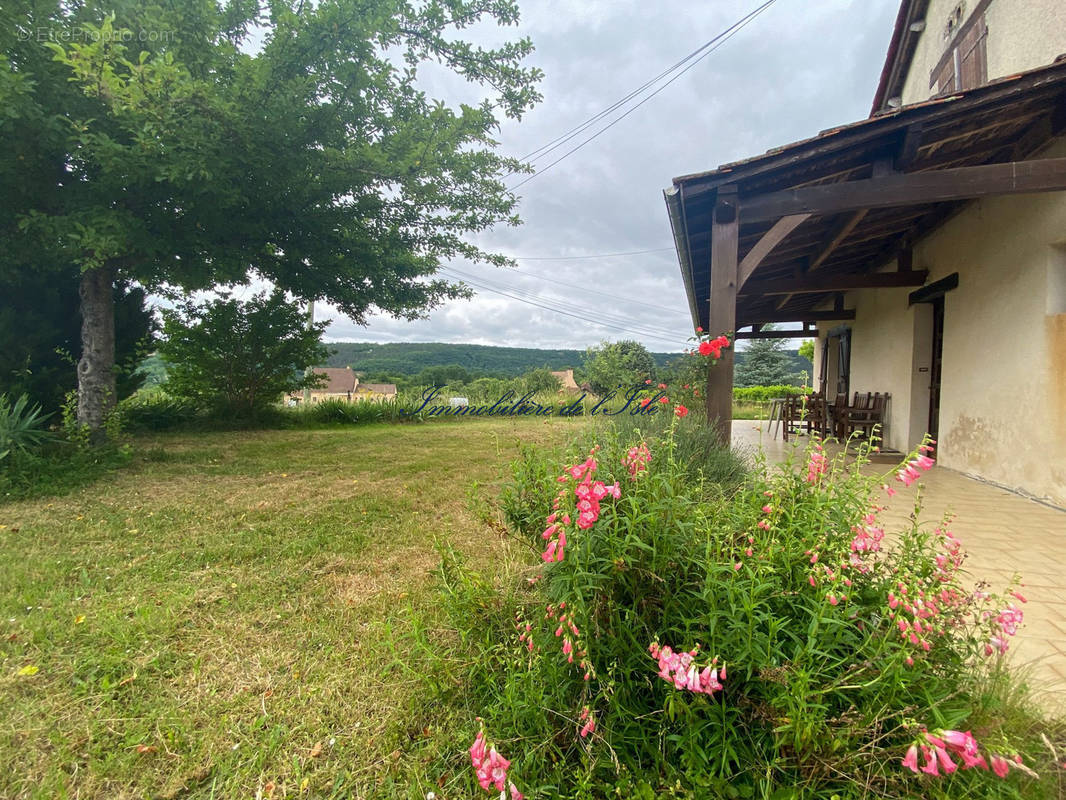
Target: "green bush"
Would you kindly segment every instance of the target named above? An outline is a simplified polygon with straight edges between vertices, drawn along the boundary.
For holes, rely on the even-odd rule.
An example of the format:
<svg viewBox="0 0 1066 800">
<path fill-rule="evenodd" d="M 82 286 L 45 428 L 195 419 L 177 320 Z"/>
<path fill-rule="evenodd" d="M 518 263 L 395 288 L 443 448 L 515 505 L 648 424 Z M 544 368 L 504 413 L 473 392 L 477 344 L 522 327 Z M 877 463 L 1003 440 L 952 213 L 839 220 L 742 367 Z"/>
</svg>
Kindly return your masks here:
<svg viewBox="0 0 1066 800">
<path fill-rule="evenodd" d="M 469 745 L 480 728 L 512 762 L 509 776 L 528 797 L 757 797 L 761 798 L 940 797 L 1053 797 L 1059 769 L 1042 738 L 1066 751 L 1066 728 L 1042 722 L 1019 701 L 1016 680 L 998 656 L 1021 616 L 1021 597 L 968 588 L 958 542 L 943 523 L 932 531 L 915 524 L 887 537 L 879 524 L 884 477 L 868 477 L 843 455 L 829 461 L 815 444 L 799 462 L 777 469 L 760 462 L 735 492 L 708 492 L 686 463 L 681 443 L 688 420 L 673 421 L 662 441 L 601 433 L 601 448 L 550 468 L 530 450 L 519 461 L 502 505 L 509 524 L 543 553 L 502 589 L 476 576 L 454 552 L 446 552 L 441 577 L 460 643 L 439 655 L 436 681 L 453 711 L 469 721 L 456 735 Z M 982 758 L 1023 756 L 1005 780 L 977 768 L 936 779 L 911 773 L 900 764 L 909 748 L 944 729 L 973 732 Z M 457 744 L 451 758 L 436 766 L 476 790 L 468 754 Z M 578 525 L 578 491 L 598 493 L 598 514 Z M 678 679 L 670 661 L 695 664 L 701 672 Z M 915 473 L 930 465 L 916 452 L 908 469 Z"/>
<path fill-rule="evenodd" d="M 166 431 L 190 427 L 202 420 L 204 415 L 194 402 L 186 398 L 176 397 L 161 391 L 149 391 L 139 393 L 119 403 L 118 411 L 124 429 L 133 432 Z"/>
<path fill-rule="evenodd" d="M 31 404 L 27 395 L 23 393 L 12 403 L 6 394 L 0 394 L 0 466 L 11 460 L 13 454 L 30 455 L 52 438 L 45 426 L 48 416 L 42 413 L 39 404 Z"/>
<path fill-rule="evenodd" d="M 777 398 L 805 393 L 802 387 L 791 385 L 772 385 L 768 386 L 738 387 L 733 389 L 733 397 L 735 402 L 742 403 L 765 403 Z"/>
</svg>

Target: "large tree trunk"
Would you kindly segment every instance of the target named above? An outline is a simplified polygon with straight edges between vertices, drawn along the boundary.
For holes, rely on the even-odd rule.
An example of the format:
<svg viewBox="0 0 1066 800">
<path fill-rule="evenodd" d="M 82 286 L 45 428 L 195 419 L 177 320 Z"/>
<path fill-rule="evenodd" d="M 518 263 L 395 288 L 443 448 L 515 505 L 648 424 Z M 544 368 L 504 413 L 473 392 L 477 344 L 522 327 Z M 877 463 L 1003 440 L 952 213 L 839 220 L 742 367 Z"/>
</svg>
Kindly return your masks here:
<svg viewBox="0 0 1066 800">
<path fill-rule="evenodd" d="M 115 360 L 115 329 L 113 287 L 114 271 L 110 265 L 82 272 L 79 292 L 82 320 L 81 338 L 82 354 L 78 366 L 78 422 L 88 427 L 93 443 L 99 443 L 107 437 L 104 427 L 108 415 L 116 403 Z"/>
</svg>

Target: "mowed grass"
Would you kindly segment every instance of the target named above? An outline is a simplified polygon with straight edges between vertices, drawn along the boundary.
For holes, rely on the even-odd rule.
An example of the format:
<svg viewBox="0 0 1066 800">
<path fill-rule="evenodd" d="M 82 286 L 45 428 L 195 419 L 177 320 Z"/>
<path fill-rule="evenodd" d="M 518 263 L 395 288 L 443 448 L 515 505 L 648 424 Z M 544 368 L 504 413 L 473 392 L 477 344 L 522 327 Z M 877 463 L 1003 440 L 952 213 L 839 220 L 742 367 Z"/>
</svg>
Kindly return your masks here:
<svg viewBox="0 0 1066 800">
<path fill-rule="evenodd" d="M 484 569 L 513 559 L 517 546 L 479 512 L 478 494 L 490 499 L 519 440 L 562 444 L 580 421 L 489 420 L 398 426 L 380 425 L 330 430 L 181 435 L 139 440 L 132 465 L 66 497 L 0 505 L 0 798 L 355 797 L 422 797 L 435 786 L 410 785 L 411 759 L 439 747 L 456 748 L 462 743 L 435 741 L 430 693 L 406 667 L 413 619 L 434 621 L 436 539 L 448 542 Z"/>
</svg>

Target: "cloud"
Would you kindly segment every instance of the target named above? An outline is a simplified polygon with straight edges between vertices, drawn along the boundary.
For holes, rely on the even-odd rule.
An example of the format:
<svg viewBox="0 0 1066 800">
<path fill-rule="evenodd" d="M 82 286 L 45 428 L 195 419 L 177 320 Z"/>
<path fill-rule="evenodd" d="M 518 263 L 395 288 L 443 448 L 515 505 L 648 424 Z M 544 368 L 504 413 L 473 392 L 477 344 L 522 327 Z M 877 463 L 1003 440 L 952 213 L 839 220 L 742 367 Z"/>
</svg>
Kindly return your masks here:
<svg viewBox="0 0 1066 800">
<path fill-rule="evenodd" d="M 515 256 L 574 256 L 671 247 L 672 241 L 661 192 L 676 175 L 708 170 L 867 116 L 898 7 L 895 0 L 823 0 L 817 3 L 781 0 L 656 97 L 589 144 L 520 188 L 522 227 L 502 227 L 477 237 L 481 245 Z M 332 340 L 469 342 L 513 346 L 584 347 L 605 338 L 636 338 L 655 350 L 680 349 L 691 332 L 677 257 L 669 251 L 622 257 L 563 261 L 520 261 L 518 271 L 479 267 L 459 262 L 449 265 L 499 290 L 576 314 L 578 320 L 482 289 L 473 300 L 448 302 L 423 321 L 408 322 L 374 315 L 365 329 L 324 308 L 321 317 L 333 319 L 327 334 Z M 755 1 L 694 3 L 677 0 L 581 0 L 561 2 L 525 1 L 522 24 L 504 35 L 529 35 L 538 49 L 531 60 L 544 71 L 543 102 L 520 122 L 506 121 L 498 134 L 504 151 L 521 157 L 610 105 L 755 8 Z M 425 79 L 432 94 L 467 98 L 450 77 L 428 70 Z M 479 43 L 499 42 L 501 33 L 475 27 L 470 34 Z M 564 152 L 566 147 L 537 162 L 541 168 Z M 621 331 L 595 322 L 617 323 Z"/>
</svg>

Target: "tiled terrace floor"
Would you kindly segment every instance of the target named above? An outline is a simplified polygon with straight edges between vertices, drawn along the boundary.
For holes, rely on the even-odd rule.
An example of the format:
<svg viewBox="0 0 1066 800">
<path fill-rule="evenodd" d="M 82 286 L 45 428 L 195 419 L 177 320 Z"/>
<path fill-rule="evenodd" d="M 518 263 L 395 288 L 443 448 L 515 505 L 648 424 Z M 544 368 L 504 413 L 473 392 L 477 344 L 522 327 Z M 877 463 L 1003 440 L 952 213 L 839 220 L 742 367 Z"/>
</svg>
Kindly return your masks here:
<svg viewBox="0 0 1066 800">
<path fill-rule="evenodd" d="M 951 528 L 968 553 L 966 568 L 974 578 L 989 580 L 994 588 L 1003 587 L 1015 573 L 1020 573 L 1028 603 L 1024 605 L 1025 623 L 1011 644 L 1013 662 L 1033 668 L 1031 682 L 1043 701 L 1066 709 L 1066 548 L 1062 544 L 1066 530 L 1066 513 L 970 478 L 946 468 L 935 467 L 923 476 L 923 520 L 936 523 L 948 510 L 956 515 Z M 805 437 L 785 443 L 762 430 L 759 422 L 735 420 L 732 427 L 735 446 L 763 450 L 769 461 L 783 461 L 794 446 L 805 447 Z M 888 532 L 904 521 L 913 508 L 917 484 L 907 489 L 896 483 L 897 492 L 883 518 Z M 870 465 L 878 471 L 888 471 L 890 463 Z"/>
</svg>

